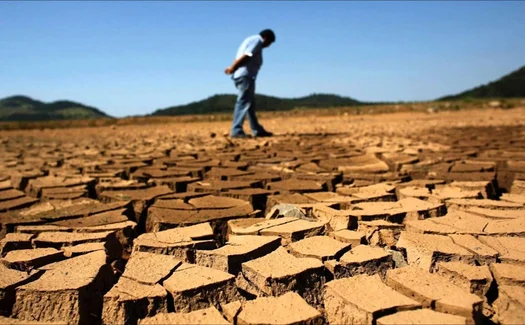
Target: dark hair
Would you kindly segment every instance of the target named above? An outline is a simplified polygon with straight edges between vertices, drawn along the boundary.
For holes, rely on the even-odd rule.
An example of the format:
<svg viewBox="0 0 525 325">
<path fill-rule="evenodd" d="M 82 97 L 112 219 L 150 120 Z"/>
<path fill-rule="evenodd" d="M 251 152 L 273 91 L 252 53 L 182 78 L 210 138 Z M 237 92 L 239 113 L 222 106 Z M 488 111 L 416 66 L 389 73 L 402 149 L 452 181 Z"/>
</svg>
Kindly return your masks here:
<svg viewBox="0 0 525 325">
<path fill-rule="evenodd" d="M 275 36 L 274 32 L 270 29 L 267 29 L 263 30 L 259 33 L 261 37 L 265 38 L 265 39 L 271 43 L 275 42 L 276 39 Z"/>
</svg>

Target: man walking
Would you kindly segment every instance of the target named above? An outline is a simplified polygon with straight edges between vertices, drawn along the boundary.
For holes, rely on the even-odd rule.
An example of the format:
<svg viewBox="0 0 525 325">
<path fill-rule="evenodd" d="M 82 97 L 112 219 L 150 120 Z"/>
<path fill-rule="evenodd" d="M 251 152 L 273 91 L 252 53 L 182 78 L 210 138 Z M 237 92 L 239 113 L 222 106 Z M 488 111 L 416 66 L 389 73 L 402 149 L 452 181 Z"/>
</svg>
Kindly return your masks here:
<svg viewBox="0 0 525 325">
<path fill-rule="evenodd" d="M 269 29 L 265 29 L 257 35 L 250 36 L 243 41 L 237 52 L 236 58 L 230 67 L 225 69 L 226 74 L 231 75 L 238 92 L 238 96 L 234 108 L 233 121 L 230 136 L 234 138 L 243 138 L 247 137 L 243 130 L 243 124 L 245 116 L 247 115 L 253 135 L 256 137 L 268 137 L 273 135 L 273 133 L 266 131 L 258 121 L 255 110 L 255 83 L 258 72 L 263 62 L 262 55 L 262 49 L 268 47 L 275 42 L 275 35 L 273 31 Z"/>
</svg>

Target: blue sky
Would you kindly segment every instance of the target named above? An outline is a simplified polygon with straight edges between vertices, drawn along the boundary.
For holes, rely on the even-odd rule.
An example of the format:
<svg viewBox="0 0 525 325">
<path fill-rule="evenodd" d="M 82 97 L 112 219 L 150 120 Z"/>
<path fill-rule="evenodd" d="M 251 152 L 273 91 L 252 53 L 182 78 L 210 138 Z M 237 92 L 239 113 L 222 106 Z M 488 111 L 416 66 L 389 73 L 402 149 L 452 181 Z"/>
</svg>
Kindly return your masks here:
<svg viewBox="0 0 525 325">
<path fill-rule="evenodd" d="M 222 72 L 233 61 L 236 50 L 244 37 L 255 34 L 265 28 L 273 28 L 277 37 L 276 43 L 264 51 L 264 63 L 257 82 L 257 93 L 283 97 L 297 97 L 315 93 L 334 93 L 366 101 L 430 100 L 447 94 L 456 93 L 501 77 L 525 64 L 525 2 L 517 1 L 433 1 L 381 2 L 335 1 L 331 2 L 271 1 L 160 1 L 156 2 L 126 1 L 36 1 L 20 2 L 0 1 L 0 98 L 20 94 L 46 101 L 69 99 L 97 107 L 114 116 L 140 115 L 150 113 L 156 109 L 200 100 L 217 93 L 235 93 L 233 82 Z"/>
</svg>

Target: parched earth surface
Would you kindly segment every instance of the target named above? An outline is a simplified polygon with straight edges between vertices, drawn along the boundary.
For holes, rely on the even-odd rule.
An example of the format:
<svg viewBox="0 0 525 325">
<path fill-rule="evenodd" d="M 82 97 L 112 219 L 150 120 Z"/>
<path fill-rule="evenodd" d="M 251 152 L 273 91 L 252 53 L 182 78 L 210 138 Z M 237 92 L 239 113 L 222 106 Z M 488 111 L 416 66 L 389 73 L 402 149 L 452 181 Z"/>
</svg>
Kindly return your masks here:
<svg viewBox="0 0 525 325">
<path fill-rule="evenodd" d="M 525 109 L 422 114 L 285 118 L 263 121 L 276 137 L 231 140 L 224 136 L 230 124 L 225 122 L 0 132 L 0 324 L 471 324 L 525 324 Z"/>
</svg>

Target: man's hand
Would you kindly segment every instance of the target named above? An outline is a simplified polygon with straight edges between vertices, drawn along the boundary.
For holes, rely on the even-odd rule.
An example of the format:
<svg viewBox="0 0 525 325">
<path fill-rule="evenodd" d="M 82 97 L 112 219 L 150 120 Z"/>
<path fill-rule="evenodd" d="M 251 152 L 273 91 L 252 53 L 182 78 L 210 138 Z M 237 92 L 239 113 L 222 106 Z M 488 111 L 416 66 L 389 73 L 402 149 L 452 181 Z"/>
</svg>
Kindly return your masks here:
<svg viewBox="0 0 525 325">
<path fill-rule="evenodd" d="M 225 72 L 225 74 L 229 75 L 234 73 L 235 71 L 235 69 L 231 66 L 229 67 L 227 67 L 224 72 Z"/>
<path fill-rule="evenodd" d="M 232 74 L 249 59 L 250 59 L 251 56 L 244 54 L 233 62 L 232 65 L 225 69 L 225 74 Z"/>
</svg>

